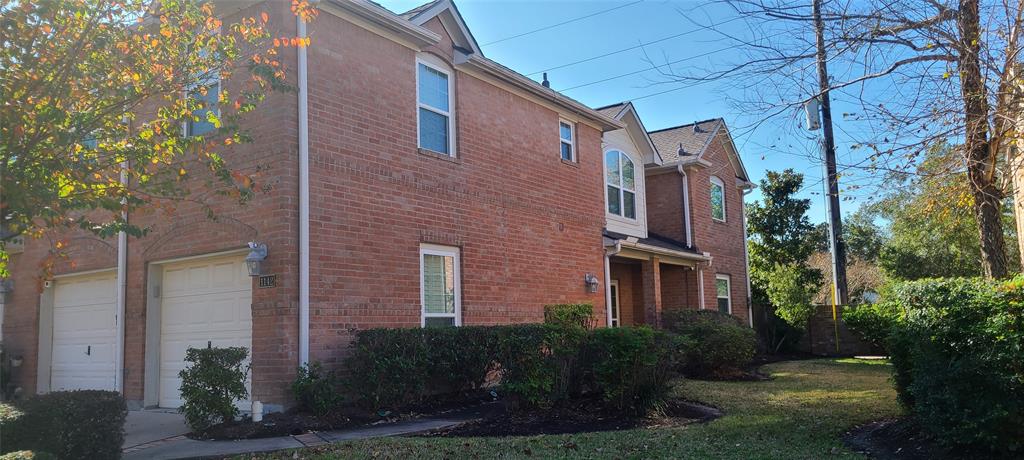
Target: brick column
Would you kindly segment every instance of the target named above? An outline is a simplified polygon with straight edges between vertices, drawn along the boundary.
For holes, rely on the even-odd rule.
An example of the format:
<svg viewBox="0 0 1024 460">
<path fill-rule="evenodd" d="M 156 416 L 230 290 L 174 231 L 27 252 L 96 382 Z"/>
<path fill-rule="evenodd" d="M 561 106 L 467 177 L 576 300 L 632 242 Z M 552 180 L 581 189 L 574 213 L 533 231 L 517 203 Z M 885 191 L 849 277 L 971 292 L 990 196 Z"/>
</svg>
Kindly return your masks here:
<svg viewBox="0 0 1024 460">
<path fill-rule="evenodd" d="M 662 307 L 660 259 L 653 256 L 650 260 L 642 262 L 642 274 L 644 306 L 644 323 L 648 325 L 656 328 L 660 327 Z"/>
</svg>

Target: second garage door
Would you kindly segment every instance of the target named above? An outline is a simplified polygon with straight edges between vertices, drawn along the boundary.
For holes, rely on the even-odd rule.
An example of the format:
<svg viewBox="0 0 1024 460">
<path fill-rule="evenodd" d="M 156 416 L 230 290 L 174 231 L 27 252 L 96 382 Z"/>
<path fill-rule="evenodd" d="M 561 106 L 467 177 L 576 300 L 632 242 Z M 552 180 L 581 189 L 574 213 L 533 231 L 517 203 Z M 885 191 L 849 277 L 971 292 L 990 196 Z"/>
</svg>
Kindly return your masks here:
<svg viewBox="0 0 1024 460">
<path fill-rule="evenodd" d="M 244 263 L 244 256 L 221 256 L 167 264 L 163 266 L 161 314 L 160 376 L 159 403 L 161 407 L 177 408 L 182 404 L 179 391 L 181 380 L 177 375 L 185 367 L 184 356 L 187 348 L 226 347 L 245 347 L 251 351 L 252 345 L 251 287 L 252 283 Z M 239 401 L 238 406 L 243 407 L 248 406 L 248 401 Z"/>
<path fill-rule="evenodd" d="M 115 390 L 115 350 L 117 335 L 115 302 L 116 294 L 115 271 L 101 273 L 69 276 L 56 280 L 54 291 L 52 356 L 50 387 L 54 391 L 88 389 Z"/>
</svg>

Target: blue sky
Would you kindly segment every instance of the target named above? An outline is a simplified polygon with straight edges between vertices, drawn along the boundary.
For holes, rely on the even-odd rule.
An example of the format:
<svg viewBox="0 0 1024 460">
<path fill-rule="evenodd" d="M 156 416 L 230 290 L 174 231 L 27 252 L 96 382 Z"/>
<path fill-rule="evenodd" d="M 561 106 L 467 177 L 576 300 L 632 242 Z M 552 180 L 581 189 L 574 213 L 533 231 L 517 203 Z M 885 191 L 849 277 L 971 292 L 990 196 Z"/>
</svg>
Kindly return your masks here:
<svg viewBox="0 0 1024 460">
<path fill-rule="evenodd" d="M 503 1 L 457 0 L 456 4 L 487 57 L 539 81 L 543 70 L 547 69 L 551 87 L 594 107 L 626 100 L 634 101 L 646 126 L 652 130 L 723 116 L 732 129 L 745 164 L 755 183 L 762 178 L 765 171 L 792 168 L 805 174 L 805 187 L 802 196 L 811 199 L 812 206 L 809 217 L 815 222 L 823 221 L 826 216 L 821 180 L 823 169 L 821 163 L 807 158 L 820 131 L 796 135 L 794 116 L 776 118 L 752 130 L 751 115 L 729 105 L 723 93 L 734 90 L 728 80 L 685 86 L 651 66 L 676 61 L 671 67 L 677 71 L 691 72 L 718 68 L 743 58 L 739 51 L 720 35 L 700 26 L 710 24 L 730 34 L 745 35 L 742 23 L 726 6 L 696 2 L 655 0 L 591 1 Z M 844 214 L 851 212 L 873 191 L 868 188 L 849 191 L 842 204 Z M 376 0 L 391 10 L 401 12 L 419 5 L 426 0 Z M 553 28 L 513 38 L 517 35 L 616 7 L 617 9 Z M 841 131 L 837 128 L 840 163 L 851 157 Z M 560 68 L 553 68 L 630 47 L 634 49 Z M 857 182 L 856 176 L 845 176 L 851 182 Z"/>
</svg>

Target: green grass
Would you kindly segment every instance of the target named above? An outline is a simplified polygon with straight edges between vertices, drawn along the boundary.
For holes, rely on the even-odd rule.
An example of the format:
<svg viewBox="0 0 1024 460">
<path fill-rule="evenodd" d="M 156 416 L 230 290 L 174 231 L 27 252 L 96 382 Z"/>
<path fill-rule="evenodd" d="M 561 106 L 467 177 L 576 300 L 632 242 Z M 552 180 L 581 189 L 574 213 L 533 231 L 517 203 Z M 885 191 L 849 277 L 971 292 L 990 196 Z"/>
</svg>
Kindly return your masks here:
<svg viewBox="0 0 1024 460">
<path fill-rule="evenodd" d="M 846 430 L 857 424 L 899 414 L 894 394 L 888 381 L 889 367 L 886 362 L 844 359 L 784 362 L 768 365 L 762 369 L 775 377 L 768 382 L 716 382 L 681 380 L 674 391 L 683 397 L 712 404 L 723 409 L 726 415 L 709 423 L 673 428 L 650 428 L 613 432 L 498 438 L 397 438 L 375 439 L 247 457 L 260 459 L 443 458 L 625 458 L 819 459 L 827 457 L 858 458 L 862 456 L 845 448 L 840 438 Z"/>
</svg>

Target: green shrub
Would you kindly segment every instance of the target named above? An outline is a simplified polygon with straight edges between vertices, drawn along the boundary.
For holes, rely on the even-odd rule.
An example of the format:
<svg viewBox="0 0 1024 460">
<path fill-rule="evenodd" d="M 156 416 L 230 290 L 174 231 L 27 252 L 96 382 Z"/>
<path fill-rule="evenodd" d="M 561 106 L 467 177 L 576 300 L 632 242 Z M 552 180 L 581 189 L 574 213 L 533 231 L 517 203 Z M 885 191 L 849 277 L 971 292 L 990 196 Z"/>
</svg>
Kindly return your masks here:
<svg viewBox="0 0 1024 460">
<path fill-rule="evenodd" d="M 124 436 L 123 427 L 127 412 L 125 401 L 118 392 L 91 390 L 57 392 L 36 396 L 18 403 L 16 409 L 6 409 L 0 436 L 0 447 L 4 452 L 31 451 L 35 453 L 35 458 L 48 458 L 43 453 L 50 454 L 60 459 L 120 459 Z M 32 458 L 20 453 L 12 458 Z"/>
<path fill-rule="evenodd" d="M 863 304 L 845 307 L 842 314 L 842 321 L 849 329 L 859 335 L 866 341 L 880 348 L 888 349 L 887 342 L 893 327 L 895 327 L 901 316 L 899 307 L 894 302 L 882 302 L 873 304 Z"/>
<path fill-rule="evenodd" d="M 179 410 L 185 417 L 186 422 L 194 431 L 202 431 L 219 422 L 232 422 L 239 412 L 234 402 L 249 397 L 245 384 L 249 368 L 245 362 L 249 351 L 243 347 L 227 347 L 225 348 L 190 348 L 186 350 L 185 361 L 189 365 L 178 374 L 182 381 L 180 391 L 184 403 Z"/>
<path fill-rule="evenodd" d="M 756 353 L 757 339 L 753 330 L 745 326 L 735 317 L 710 310 L 674 310 L 663 313 L 665 329 L 687 337 L 694 343 L 688 348 L 682 363 L 682 369 L 686 375 L 698 377 L 713 376 L 725 376 L 741 372 L 751 361 Z"/>
<path fill-rule="evenodd" d="M 588 330 L 594 328 L 593 305 L 588 303 L 582 303 L 580 304 L 560 304 L 546 305 L 544 308 L 544 320 L 545 324 L 550 324 L 571 327 L 580 328 Z"/>
<path fill-rule="evenodd" d="M 338 381 L 333 373 L 325 372 L 320 362 L 313 362 L 299 367 L 297 376 L 291 387 L 293 396 L 301 409 L 319 415 L 325 415 L 342 404 L 343 399 L 341 390 L 338 386 Z"/>
<path fill-rule="evenodd" d="M 888 300 L 895 303 L 902 313 L 888 340 L 894 369 L 894 382 L 901 401 L 938 440 L 948 446 L 974 452 L 993 451 L 1018 455 L 1024 450 L 1024 278 L 1004 283 L 991 283 L 967 279 L 926 280 L 904 283 L 894 288 Z"/>
<path fill-rule="evenodd" d="M 587 344 L 586 361 L 592 372 L 595 388 L 614 409 L 641 415 L 662 403 L 668 393 L 670 379 L 675 357 L 680 354 L 681 340 L 673 334 L 641 326 L 632 327 L 599 329 L 594 331 Z"/>
<path fill-rule="evenodd" d="M 536 324 L 499 326 L 494 330 L 496 334 L 496 356 L 501 374 L 501 387 L 517 404 L 546 405 L 550 404 L 552 391 L 555 386 L 556 368 L 547 351 L 545 345 L 551 326 Z"/>
<path fill-rule="evenodd" d="M 491 328 L 478 326 L 456 327 L 387 329 L 373 329 L 360 331 L 345 365 L 348 375 L 346 385 L 356 398 L 356 402 L 368 408 L 395 408 L 425 400 L 429 396 L 478 388 L 484 384 L 490 371 L 494 368 L 494 334 Z"/>
</svg>

